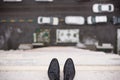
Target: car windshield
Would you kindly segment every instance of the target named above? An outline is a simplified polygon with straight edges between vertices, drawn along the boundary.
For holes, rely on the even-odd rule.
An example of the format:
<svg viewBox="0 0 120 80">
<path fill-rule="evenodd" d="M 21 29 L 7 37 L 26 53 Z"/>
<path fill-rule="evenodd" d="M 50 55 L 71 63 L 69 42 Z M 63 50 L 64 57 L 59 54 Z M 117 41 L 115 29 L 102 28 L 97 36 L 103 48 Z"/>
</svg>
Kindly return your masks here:
<svg viewBox="0 0 120 80">
<path fill-rule="evenodd" d="M 99 11 L 101 11 L 101 5 L 99 5 L 98 8 Z"/>
<path fill-rule="evenodd" d="M 111 6 L 109 4 L 109 10 L 111 10 Z"/>
<path fill-rule="evenodd" d="M 50 23 L 53 24 L 53 19 L 54 18 L 50 17 Z"/>
<path fill-rule="evenodd" d="M 41 22 L 44 20 L 41 18 L 40 21 Z"/>
<path fill-rule="evenodd" d="M 116 23 L 120 23 L 120 17 L 114 17 L 114 21 L 115 20 L 118 22 Z"/>
<path fill-rule="evenodd" d="M 95 17 L 92 17 L 92 22 L 95 23 L 96 21 L 95 22 Z"/>
</svg>

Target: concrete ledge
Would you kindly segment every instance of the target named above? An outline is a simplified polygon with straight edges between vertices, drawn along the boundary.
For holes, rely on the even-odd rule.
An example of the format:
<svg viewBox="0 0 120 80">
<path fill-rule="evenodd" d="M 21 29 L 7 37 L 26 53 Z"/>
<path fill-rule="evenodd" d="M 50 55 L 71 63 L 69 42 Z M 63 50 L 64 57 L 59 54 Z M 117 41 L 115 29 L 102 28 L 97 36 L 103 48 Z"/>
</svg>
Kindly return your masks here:
<svg viewBox="0 0 120 80">
<path fill-rule="evenodd" d="M 0 66 L 0 71 L 47 71 L 48 70 L 48 66 Z M 120 71 L 120 66 L 75 66 L 76 71 Z M 60 70 L 63 71 L 63 66 L 60 66 Z"/>
</svg>

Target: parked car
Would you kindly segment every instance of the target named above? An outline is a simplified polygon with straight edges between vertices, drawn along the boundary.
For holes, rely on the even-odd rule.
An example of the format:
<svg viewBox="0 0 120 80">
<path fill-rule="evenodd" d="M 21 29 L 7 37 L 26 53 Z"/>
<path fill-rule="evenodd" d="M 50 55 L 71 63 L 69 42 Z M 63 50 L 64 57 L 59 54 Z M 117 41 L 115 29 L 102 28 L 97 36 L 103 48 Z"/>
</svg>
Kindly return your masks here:
<svg viewBox="0 0 120 80">
<path fill-rule="evenodd" d="M 114 16 L 113 17 L 113 24 L 116 24 L 114 25 L 119 24 L 120 24 L 120 17 Z"/>
<path fill-rule="evenodd" d="M 58 17 L 47 17 L 39 16 L 38 19 L 38 24 L 44 24 L 57 25 L 59 24 L 59 20 Z"/>
<path fill-rule="evenodd" d="M 87 23 L 90 24 L 103 23 L 107 23 L 107 16 L 89 16 L 87 19 Z"/>
<path fill-rule="evenodd" d="M 53 0 L 36 0 L 34 1 L 41 2 L 53 2 Z"/>
<path fill-rule="evenodd" d="M 22 0 L 3 0 L 3 2 L 22 2 Z"/>
<path fill-rule="evenodd" d="M 66 16 L 65 18 L 65 22 L 66 24 L 75 25 L 81 25 L 85 24 L 85 20 L 84 17 L 80 16 Z"/>
<path fill-rule="evenodd" d="M 112 4 L 94 4 L 92 8 L 94 10 L 92 11 L 96 13 L 107 12 L 113 12 L 114 10 L 114 5 Z"/>
</svg>

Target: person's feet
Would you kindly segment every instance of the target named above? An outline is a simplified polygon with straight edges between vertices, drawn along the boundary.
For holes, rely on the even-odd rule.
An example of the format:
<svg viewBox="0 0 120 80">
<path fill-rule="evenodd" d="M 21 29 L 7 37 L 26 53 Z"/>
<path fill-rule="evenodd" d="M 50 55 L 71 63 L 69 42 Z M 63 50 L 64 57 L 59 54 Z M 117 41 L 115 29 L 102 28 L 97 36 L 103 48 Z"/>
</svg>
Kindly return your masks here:
<svg viewBox="0 0 120 80">
<path fill-rule="evenodd" d="M 53 58 L 48 69 L 48 76 L 50 80 L 59 80 L 60 74 L 60 70 L 58 60 L 55 58 Z"/>
<path fill-rule="evenodd" d="M 64 68 L 64 80 L 73 80 L 73 79 L 75 75 L 75 69 L 73 61 L 71 58 L 68 58 L 65 63 Z"/>
</svg>

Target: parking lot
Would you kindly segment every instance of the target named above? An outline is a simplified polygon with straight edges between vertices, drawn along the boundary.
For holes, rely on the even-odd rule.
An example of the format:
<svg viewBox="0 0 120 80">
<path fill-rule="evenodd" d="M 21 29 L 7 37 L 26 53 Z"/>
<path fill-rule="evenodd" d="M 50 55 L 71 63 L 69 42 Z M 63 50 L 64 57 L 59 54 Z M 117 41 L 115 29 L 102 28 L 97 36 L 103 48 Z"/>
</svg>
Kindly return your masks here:
<svg viewBox="0 0 120 80">
<path fill-rule="evenodd" d="M 95 0 L 86 2 L 78 2 L 74 0 L 54 0 L 54 2 L 50 3 L 44 3 L 36 2 L 33 0 L 23 0 L 23 2 L 19 3 L 5 3 L 1 1 L 0 2 L 0 44 L 1 44 L 0 48 L 3 49 L 17 49 L 20 44 L 23 43 L 32 43 L 33 41 L 33 33 L 34 33 L 36 29 L 50 29 L 50 41 L 49 45 L 52 46 L 63 46 L 61 45 L 68 46 L 75 46 L 75 43 L 56 43 L 56 30 L 59 29 L 77 29 L 81 30 L 79 32 L 80 42 L 84 42 L 84 38 L 89 37 L 96 40 L 100 43 L 111 43 L 114 47 L 114 52 L 116 52 L 117 42 L 117 30 L 119 27 L 119 25 L 113 25 L 111 21 L 112 17 L 112 16 L 116 15 L 118 16 L 120 12 L 118 6 L 119 6 L 117 0 L 116 1 L 104 0 L 98 0 L 100 1 Z M 86 21 L 86 18 L 89 16 L 94 16 L 101 15 L 107 15 L 109 20 L 107 23 L 103 24 L 89 25 L 86 23 L 83 25 L 78 26 L 74 25 L 67 25 L 64 20 L 65 16 L 84 16 Z M 93 13 L 92 9 L 92 5 L 95 3 L 113 3 L 115 6 L 115 11 L 111 13 L 103 13 L 99 14 Z M 39 25 L 37 22 L 38 15 L 39 16 L 54 16 L 59 18 L 59 21 L 60 19 L 59 25 L 55 26 L 51 25 Z"/>
</svg>

